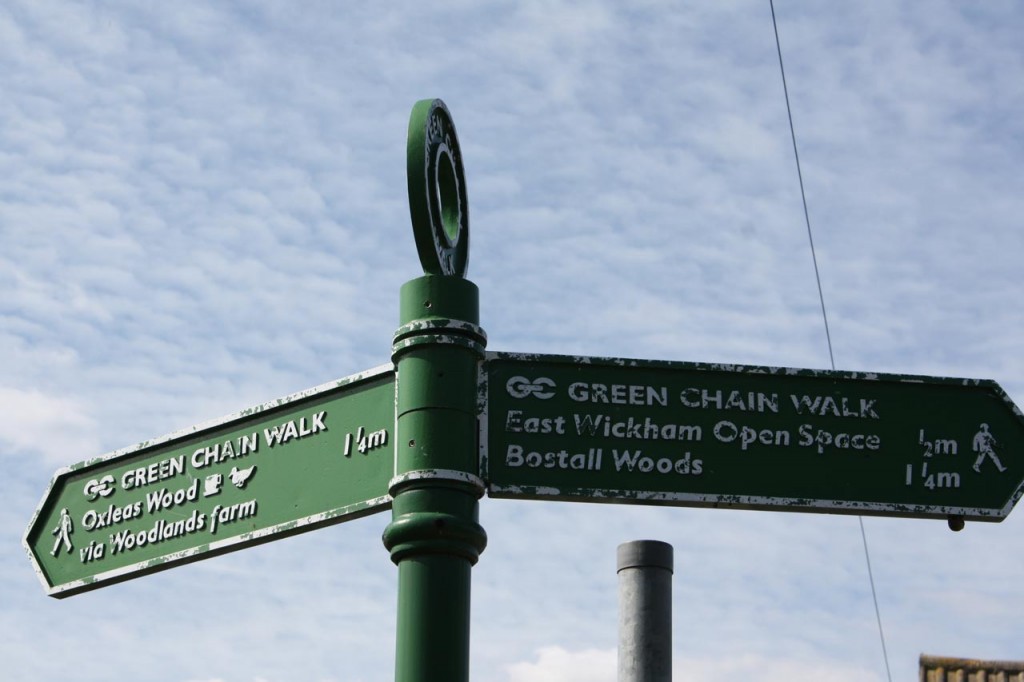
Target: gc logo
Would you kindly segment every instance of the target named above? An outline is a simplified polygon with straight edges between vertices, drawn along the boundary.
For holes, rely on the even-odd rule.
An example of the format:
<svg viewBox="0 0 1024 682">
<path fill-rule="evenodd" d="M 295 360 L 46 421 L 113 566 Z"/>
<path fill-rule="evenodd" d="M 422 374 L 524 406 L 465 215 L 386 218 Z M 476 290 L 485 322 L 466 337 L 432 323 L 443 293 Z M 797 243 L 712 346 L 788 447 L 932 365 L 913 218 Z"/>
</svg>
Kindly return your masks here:
<svg viewBox="0 0 1024 682">
<path fill-rule="evenodd" d="M 91 503 L 100 497 L 109 497 L 115 490 L 114 484 L 115 478 L 110 475 L 106 475 L 101 478 L 89 480 L 84 487 L 84 494 Z"/>
<path fill-rule="evenodd" d="M 506 386 L 506 390 L 512 397 L 521 399 L 532 395 L 540 399 L 551 399 L 555 394 L 553 390 L 556 386 L 555 382 L 551 379 L 546 377 L 540 377 L 532 382 L 526 378 L 521 376 L 514 376 L 507 381 Z"/>
</svg>

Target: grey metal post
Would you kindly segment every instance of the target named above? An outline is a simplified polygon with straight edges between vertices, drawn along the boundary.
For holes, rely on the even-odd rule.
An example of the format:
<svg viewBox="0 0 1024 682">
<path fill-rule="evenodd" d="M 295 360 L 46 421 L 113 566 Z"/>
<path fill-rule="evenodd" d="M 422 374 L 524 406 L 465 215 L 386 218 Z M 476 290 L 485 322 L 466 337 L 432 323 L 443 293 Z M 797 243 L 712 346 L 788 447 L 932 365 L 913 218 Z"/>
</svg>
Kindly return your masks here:
<svg viewBox="0 0 1024 682">
<path fill-rule="evenodd" d="M 672 682 L 672 619 L 671 584 L 673 569 L 673 546 L 665 542 L 649 540 L 640 540 L 619 544 L 617 551 L 617 568 L 619 587 L 619 623 L 618 682 Z"/>
</svg>

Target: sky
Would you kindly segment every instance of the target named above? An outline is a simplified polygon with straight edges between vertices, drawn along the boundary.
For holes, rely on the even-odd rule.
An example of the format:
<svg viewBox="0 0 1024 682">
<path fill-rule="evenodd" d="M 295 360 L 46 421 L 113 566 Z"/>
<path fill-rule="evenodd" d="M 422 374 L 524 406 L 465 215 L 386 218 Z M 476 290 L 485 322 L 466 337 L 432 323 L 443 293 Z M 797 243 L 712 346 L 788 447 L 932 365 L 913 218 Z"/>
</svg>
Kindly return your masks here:
<svg viewBox="0 0 1024 682">
<path fill-rule="evenodd" d="M 397 572 L 380 540 L 389 511 L 60 600 L 47 598 L 20 544 L 24 531 L 56 469 L 386 363 L 398 317 L 398 288 L 421 273 L 410 227 L 405 174 L 407 116 L 417 99 L 442 98 L 453 115 L 464 159 L 472 236 L 468 276 L 480 289 L 481 322 L 491 350 L 814 368 L 830 365 L 768 2 L 391 2 L 78 2 L 11 0 L 0 5 L 0 359 L 0 653 L 5 679 L 162 680 L 185 682 L 383 681 L 393 679 Z M 835 364 L 839 369 L 995 379 L 1017 403 L 1024 401 L 1024 172 L 1024 8 L 1014 2 L 801 3 L 777 0 L 775 9 Z M 618 543 L 650 537 L 674 545 L 674 680 L 887 680 L 860 527 L 856 516 L 486 499 L 479 506 L 489 544 L 473 571 L 471 672 L 479 682 L 610 682 L 615 678 Z M 915 679 L 919 654 L 1024 660 L 1024 510 L 999 524 L 973 523 L 955 534 L 940 520 L 871 517 L 863 520 L 893 681 Z"/>
</svg>

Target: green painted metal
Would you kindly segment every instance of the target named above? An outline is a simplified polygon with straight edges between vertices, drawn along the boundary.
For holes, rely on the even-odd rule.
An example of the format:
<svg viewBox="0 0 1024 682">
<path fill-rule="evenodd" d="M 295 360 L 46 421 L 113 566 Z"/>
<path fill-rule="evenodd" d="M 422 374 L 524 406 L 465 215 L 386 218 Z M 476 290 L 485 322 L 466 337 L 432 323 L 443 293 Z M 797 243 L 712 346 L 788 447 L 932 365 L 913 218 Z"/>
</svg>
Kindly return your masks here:
<svg viewBox="0 0 1024 682">
<path fill-rule="evenodd" d="M 1024 493 L 1024 417 L 995 382 L 981 380 L 600 358 L 488 353 L 480 405 L 485 436 L 484 469 L 490 496 L 781 510 L 1000 521 Z"/>
<path fill-rule="evenodd" d="M 387 491 L 393 472 L 395 373 L 390 365 L 356 375 L 64 469 L 56 474 L 25 534 L 24 544 L 49 595 L 63 597 L 134 577 L 387 509 L 391 501 Z"/>
<path fill-rule="evenodd" d="M 397 682 L 469 682 L 470 571 L 486 544 L 486 535 L 478 520 L 478 500 L 484 492 L 476 450 L 476 397 L 479 366 L 487 339 L 478 325 L 478 292 L 475 285 L 462 278 L 428 275 L 404 284 L 401 294 L 401 326 L 395 335 L 392 358 L 397 371 L 396 446 L 396 475 L 390 490 L 393 500 L 393 520 L 385 530 L 383 540 L 399 570 L 399 583 L 395 678 Z"/>
<path fill-rule="evenodd" d="M 440 99 L 417 101 L 411 112 L 408 132 L 407 151 L 407 177 L 410 211 L 418 253 L 424 273 L 465 277 L 469 252 L 469 217 L 465 178 L 460 147 L 451 114 Z"/>
</svg>

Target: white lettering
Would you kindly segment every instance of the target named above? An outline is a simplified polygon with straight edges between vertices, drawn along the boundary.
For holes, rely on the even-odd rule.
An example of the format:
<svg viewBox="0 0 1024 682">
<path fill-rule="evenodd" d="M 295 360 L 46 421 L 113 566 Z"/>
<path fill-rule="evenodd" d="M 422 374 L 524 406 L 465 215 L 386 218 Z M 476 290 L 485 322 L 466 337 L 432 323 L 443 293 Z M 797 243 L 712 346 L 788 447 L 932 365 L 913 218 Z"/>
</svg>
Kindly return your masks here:
<svg viewBox="0 0 1024 682">
<path fill-rule="evenodd" d="M 219 525 L 228 524 L 243 520 L 256 515 L 258 510 L 257 501 L 255 499 L 227 506 L 216 505 L 210 514 L 211 521 L 210 534 L 216 534 Z"/>
<path fill-rule="evenodd" d="M 791 402 L 798 414 L 805 414 L 851 418 L 874 419 L 881 419 L 875 408 L 876 399 L 858 399 L 843 397 L 838 399 L 828 396 L 790 395 Z"/>
<path fill-rule="evenodd" d="M 203 530 L 206 524 L 206 515 L 194 509 L 189 517 L 171 522 L 164 519 L 158 519 L 150 529 L 138 531 L 122 530 L 109 536 L 111 554 L 116 554 L 179 537 Z"/>
<path fill-rule="evenodd" d="M 153 463 L 146 467 L 141 467 L 127 471 L 122 475 L 121 486 L 124 490 L 141 487 L 182 474 L 185 468 L 185 455 L 179 455 L 174 457 L 161 460 Z"/>
<path fill-rule="evenodd" d="M 717 422 L 713 430 L 713 434 L 720 442 L 729 443 L 739 439 L 741 450 L 745 451 L 752 445 L 777 446 L 789 446 L 791 437 L 790 432 L 783 430 L 762 429 L 757 430 L 746 425 L 739 425 L 727 420 Z"/>
<path fill-rule="evenodd" d="M 577 436 L 599 436 L 641 440 L 663 440 L 700 441 L 703 435 L 702 428 L 698 425 L 672 424 L 663 424 L 646 417 L 642 420 L 630 417 L 623 421 L 613 421 L 605 414 L 583 414 L 575 413 L 573 417 Z"/>
<path fill-rule="evenodd" d="M 556 417 L 532 417 L 524 418 L 522 410 L 508 410 L 506 424 L 506 431 L 514 433 L 549 434 L 565 435 L 565 418 L 560 416 Z"/>
<path fill-rule="evenodd" d="M 247 456 L 258 451 L 259 437 L 259 432 L 255 432 L 237 438 L 237 447 L 234 441 L 230 440 L 198 448 L 191 455 L 190 462 L 194 468 L 199 469 L 231 459 Z"/>
<path fill-rule="evenodd" d="M 303 417 L 298 420 L 290 420 L 284 423 L 263 429 L 265 439 L 269 447 L 285 444 L 290 441 L 317 434 L 328 430 L 324 422 L 326 412 L 321 411 L 310 418 L 311 423 L 307 423 L 307 417 Z"/>
<path fill-rule="evenodd" d="M 613 461 L 616 471 L 630 473 L 635 471 L 641 473 L 649 473 L 656 472 L 660 474 L 700 475 L 703 470 L 703 461 L 699 459 L 693 459 L 690 452 L 686 452 L 683 457 L 660 457 L 656 459 L 649 456 L 644 456 L 641 450 L 622 450 L 612 449 Z"/>
<path fill-rule="evenodd" d="M 507 447 L 505 465 L 512 468 L 524 467 L 533 468 L 583 470 L 596 471 L 601 469 L 602 455 L 602 448 L 590 448 L 587 452 L 573 453 L 564 450 L 541 453 L 536 451 L 526 452 L 522 446 L 511 444 Z"/>
<path fill-rule="evenodd" d="M 82 518 L 82 525 L 84 529 L 90 531 L 102 528 L 138 517 L 142 515 L 142 501 L 119 507 L 111 503 L 105 511 L 99 511 L 92 509 L 87 510 Z"/>
<path fill-rule="evenodd" d="M 722 390 L 713 390 L 691 387 L 681 390 L 679 397 L 680 401 L 685 407 L 701 409 L 734 410 L 763 413 L 768 412 L 779 413 L 779 399 L 776 393 L 771 394 L 753 391 L 743 392 L 736 390 L 732 390 L 726 393 Z"/>
<path fill-rule="evenodd" d="M 641 385 L 630 385 L 614 384 L 610 385 L 595 383 L 575 382 L 568 387 L 568 394 L 571 400 L 579 402 L 644 406 L 658 405 L 663 406 L 668 406 L 668 397 L 667 388 Z"/>
<path fill-rule="evenodd" d="M 198 499 L 199 483 L 199 479 L 195 479 L 191 485 L 182 488 L 174 491 L 165 488 L 148 493 L 146 497 L 146 505 L 147 511 L 151 514 L 163 510 L 178 506 L 186 502 L 194 502 Z"/>
<path fill-rule="evenodd" d="M 874 434 L 861 434 L 840 432 L 836 434 L 824 429 L 817 429 L 811 424 L 802 424 L 798 429 L 799 440 L 798 445 L 805 447 L 815 447 L 819 455 L 823 454 L 827 449 L 832 448 L 841 450 L 878 451 L 881 446 L 881 437 Z"/>
</svg>

